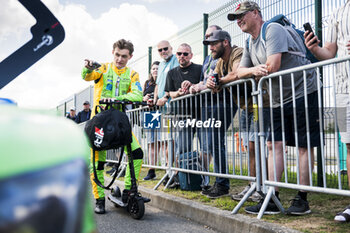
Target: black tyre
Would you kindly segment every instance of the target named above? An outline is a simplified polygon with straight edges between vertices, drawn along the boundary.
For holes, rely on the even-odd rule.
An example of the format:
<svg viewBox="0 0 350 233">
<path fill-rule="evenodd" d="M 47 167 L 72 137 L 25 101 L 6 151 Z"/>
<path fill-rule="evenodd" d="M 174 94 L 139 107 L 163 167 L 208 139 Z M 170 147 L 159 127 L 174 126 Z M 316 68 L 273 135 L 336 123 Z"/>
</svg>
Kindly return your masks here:
<svg viewBox="0 0 350 233">
<path fill-rule="evenodd" d="M 128 211 L 132 217 L 132 218 L 137 219 L 141 219 L 143 216 L 145 212 L 145 207 L 144 202 L 142 198 L 133 198 L 129 201 L 128 210 Z"/>
</svg>

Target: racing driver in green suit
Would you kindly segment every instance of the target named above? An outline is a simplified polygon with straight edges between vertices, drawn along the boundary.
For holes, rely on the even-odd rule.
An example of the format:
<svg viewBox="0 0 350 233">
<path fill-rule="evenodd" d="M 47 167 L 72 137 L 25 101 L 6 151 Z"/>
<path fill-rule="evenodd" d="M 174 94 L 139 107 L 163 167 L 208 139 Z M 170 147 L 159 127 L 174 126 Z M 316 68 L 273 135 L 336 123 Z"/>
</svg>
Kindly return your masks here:
<svg viewBox="0 0 350 233">
<path fill-rule="evenodd" d="M 94 70 L 93 61 L 85 59 L 85 65 L 82 71 L 82 78 L 86 81 L 94 81 L 94 97 L 93 106 L 99 105 L 99 100 L 103 99 L 108 101 L 113 100 L 124 100 L 136 102 L 142 102 L 142 89 L 139 78 L 139 74 L 130 68 L 126 66 L 128 62 L 133 56 L 134 47 L 132 43 L 123 39 L 121 39 L 114 43 L 112 53 L 114 58 L 112 63 L 104 63 L 98 68 Z M 105 214 L 105 194 L 103 188 L 99 187 L 94 181 L 93 166 L 92 168 L 93 153 L 91 149 L 90 177 L 92 184 L 93 194 L 96 201 L 95 213 L 101 214 Z M 141 169 L 143 156 L 143 152 L 135 136 L 133 134 L 131 148 L 134 159 L 135 178 L 138 179 Z M 106 159 L 106 151 L 95 151 L 95 166 L 97 169 L 97 175 L 102 184 L 104 183 L 104 166 Z M 131 180 L 129 167 L 129 163 L 127 166 L 125 178 L 125 188 L 122 195 L 122 200 L 126 203 L 128 192 L 131 187 Z M 93 110 L 92 118 L 95 114 Z"/>
</svg>

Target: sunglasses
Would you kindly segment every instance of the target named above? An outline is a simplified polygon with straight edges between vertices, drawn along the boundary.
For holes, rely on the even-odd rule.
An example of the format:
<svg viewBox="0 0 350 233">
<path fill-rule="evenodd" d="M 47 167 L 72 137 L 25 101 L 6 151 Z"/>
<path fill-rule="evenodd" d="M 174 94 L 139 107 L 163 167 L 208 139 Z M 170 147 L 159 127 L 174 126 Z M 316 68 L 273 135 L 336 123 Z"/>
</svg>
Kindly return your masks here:
<svg viewBox="0 0 350 233">
<path fill-rule="evenodd" d="M 251 11 L 247 11 L 247 12 L 240 14 L 236 16 L 236 20 L 240 20 L 243 19 L 244 16 L 249 12 Z"/>
<path fill-rule="evenodd" d="M 163 50 L 166 51 L 168 50 L 168 47 L 166 47 L 158 49 L 158 52 L 162 52 Z"/>
<path fill-rule="evenodd" d="M 185 53 L 179 52 L 175 53 L 179 56 L 184 55 L 184 56 L 188 56 L 190 54 L 187 52 L 183 52 Z"/>
</svg>

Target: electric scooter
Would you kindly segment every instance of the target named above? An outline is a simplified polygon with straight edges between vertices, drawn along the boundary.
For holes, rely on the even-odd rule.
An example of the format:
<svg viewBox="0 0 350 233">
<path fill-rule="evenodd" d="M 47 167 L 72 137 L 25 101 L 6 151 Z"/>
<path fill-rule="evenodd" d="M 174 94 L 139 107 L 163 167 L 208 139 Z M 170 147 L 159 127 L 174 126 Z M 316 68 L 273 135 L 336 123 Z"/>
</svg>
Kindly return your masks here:
<svg viewBox="0 0 350 233">
<path fill-rule="evenodd" d="M 135 175 L 133 163 L 133 157 L 131 153 L 131 148 L 128 144 L 127 149 L 128 161 L 129 165 L 131 180 L 131 188 L 129 192 L 128 193 L 127 200 L 122 201 L 122 196 L 120 188 L 117 185 L 114 189 L 112 188 L 110 193 L 107 198 L 113 203 L 115 207 L 119 207 L 126 208 L 127 210 L 134 219 L 140 219 L 144 216 L 145 208 L 144 203 L 150 201 L 150 199 L 142 197 L 138 190 Z M 117 172 L 119 167 L 122 156 L 120 156 L 118 164 L 116 168 Z"/>
<path fill-rule="evenodd" d="M 136 219 L 140 219 L 144 216 L 145 208 L 144 203 L 150 202 L 149 198 L 142 197 L 138 190 L 135 174 L 133 163 L 134 158 L 131 152 L 131 143 L 126 146 L 126 151 L 128 158 L 128 162 L 130 171 L 131 181 L 131 187 L 129 193 L 128 191 L 127 199 L 123 201 L 121 192 L 118 186 L 114 188 L 109 188 L 114 182 L 116 178 L 118 172 L 114 173 L 111 183 L 107 186 L 100 185 L 95 176 L 95 180 L 96 184 L 103 188 L 111 191 L 107 198 L 113 203 L 115 207 L 120 207 L 125 208 L 130 214 L 132 218 Z M 147 106 L 147 103 L 143 102 L 118 101 L 107 102 L 100 101 L 99 103 L 102 104 L 120 105 L 123 112 L 125 112 L 126 105 L 141 106 Z M 123 157 L 124 152 L 122 147 L 118 161 L 115 165 L 116 172 L 118 171 Z M 94 167 L 94 173 L 96 168 Z"/>
</svg>

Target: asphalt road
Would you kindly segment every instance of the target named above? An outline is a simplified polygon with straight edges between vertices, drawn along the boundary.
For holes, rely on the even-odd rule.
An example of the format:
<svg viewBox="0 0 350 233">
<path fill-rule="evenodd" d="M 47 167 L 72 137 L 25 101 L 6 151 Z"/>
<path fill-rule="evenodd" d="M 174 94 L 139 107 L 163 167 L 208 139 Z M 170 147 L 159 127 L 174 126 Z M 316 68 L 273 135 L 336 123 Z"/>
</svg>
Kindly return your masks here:
<svg viewBox="0 0 350 233">
<path fill-rule="evenodd" d="M 106 201 L 106 209 L 107 213 L 103 215 L 99 215 L 95 214 L 95 218 L 97 226 L 97 228 L 100 233 L 114 233 L 118 232 L 127 233 L 163 233 L 161 232 L 168 233 L 212 233 L 217 232 L 212 229 L 205 226 L 192 221 L 172 214 L 157 208 L 151 206 L 146 203 L 146 208 L 144 217 L 140 220 L 136 220 L 132 218 L 126 210 L 122 208 L 115 208 L 113 204 L 109 201 Z"/>
</svg>

